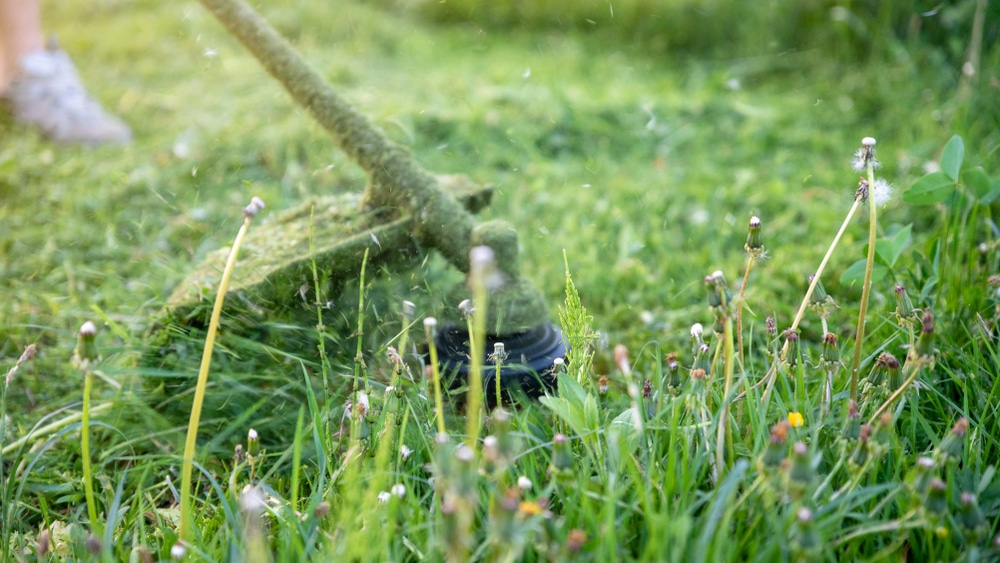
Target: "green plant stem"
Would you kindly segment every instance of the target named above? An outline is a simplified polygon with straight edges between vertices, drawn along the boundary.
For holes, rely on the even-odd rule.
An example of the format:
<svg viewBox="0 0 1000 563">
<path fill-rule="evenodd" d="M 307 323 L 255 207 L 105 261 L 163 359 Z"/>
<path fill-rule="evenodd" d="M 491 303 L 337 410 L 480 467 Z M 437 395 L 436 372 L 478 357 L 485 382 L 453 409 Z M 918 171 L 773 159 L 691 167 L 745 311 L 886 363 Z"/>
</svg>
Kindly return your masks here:
<svg viewBox="0 0 1000 563">
<path fill-rule="evenodd" d="M 235 239 L 226 264 L 215 300 L 204 347 L 188 426 L 182 463 L 181 488 L 181 510 L 178 537 L 183 543 L 191 543 L 193 539 L 192 532 L 193 523 L 191 494 L 193 462 L 202 407 L 206 390 L 213 349 L 221 315 L 222 307 L 235 264 L 239 249 L 252 220 L 251 216 L 246 216 Z"/>
<path fill-rule="evenodd" d="M 93 376 L 91 371 L 87 369 L 84 380 L 83 402 L 81 420 L 81 441 L 83 478 L 89 518 L 92 532 L 98 537 L 102 536 L 101 524 L 97 517 L 97 508 L 93 489 L 89 433 L 90 409 L 90 399 L 93 383 Z"/>
<path fill-rule="evenodd" d="M 754 263 L 754 254 L 750 253 L 748 257 L 747 265 L 740 289 L 737 301 L 736 322 L 736 328 L 737 348 L 740 364 L 744 365 L 744 354 L 742 322 L 742 312 L 745 295 L 745 291 L 748 284 L 750 272 Z"/>
<path fill-rule="evenodd" d="M 869 192 L 868 199 L 870 212 L 869 241 L 861 299 L 859 305 L 859 312 L 853 358 L 850 376 L 850 399 L 856 401 L 858 390 L 858 377 L 862 353 L 867 311 L 871 287 L 871 278 L 874 264 L 877 230 L 877 206 L 874 201 L 872 191 L 875 185 L 873 164 L 870 160 L 867 167 Z"/>
<path fill-rule="evenodd" d="M 472 285 L 473 298 L 472 329 L 469 334 L 470 340 L 470 364 L 468 386 L 466 443 L 468 447 L 475 450 L 481 425 L 481 413 L 483 398 L 482 366 L 484 357 L 488 300 L 488 290 L 482 272 L 474 272 L 470 277 Z"/>
<path fill-rule="evenodd" d="M 502 359 L 498 357 L 494 360 L 496 362 L 495 369 L 495 382 L 496 404 L 496 408 L 499 409 L 501 408 L 501 379 Z"/>
<path fill-rule="evenodd" d="M 856 198 L 840 228 L 816 271 L 791 325 L 791 330 L 796 330 L 800 323 L 814 291 L 819 282 L 827 264 L 851 220 L 861 204 L 861 198 Z M 777 376 L 779 363 L 785 359 L 789 345 L 787 340 L 781 349 L 780 358 L 773 362 L 763 381 L 767 381 L 765 390 L 761 398 L 761 402 L 766 402 L 772 389 Z"/>
<path fill-rule="evenodd" d="M 730 461 L 734 458 L 730 427 L 728 423 L 729 409 L 729 396 L 731 389 L 734 368 L 733 364 L 735 359 L 733 337 L 733 323 L 728 313 L 725 314 L 723 342 L 725 351 L 724 362 L 724 387 L 721 410 L 718 425 L 716 451 L 716 461 L 720 477 L 724 475 L 725 461 L 723 453 L 728 442 Z M 725 294 L 723 294 L 723 308 L 727 308 L 729 304 L 725 300 Z"/>
<path fill-rule="evenodd" d="M 440 374 L 436 344 L 433 335 L 429 335 L 428 344 L 433 381 L 437 426 L 439 435 L 446 435 L 446 430 L 444 420 L 442 391 L 441 387 Z"/>
<path fill-rule="evenodd" d="M 369 394 L 370 388 L 367 371 L 364 366 L 363 352 L 364 316 L 365 278 L 369 250 L 366 246 L 360 273 L 359 290 L 359 300 L 357 322 L 357 344 L 356 349 L 354 378 L 352 396 L 352 405 L 358 405 L 358 387 L 359 377 L 363 375 L 365 383 L 365 392 Z"/>
</svg>

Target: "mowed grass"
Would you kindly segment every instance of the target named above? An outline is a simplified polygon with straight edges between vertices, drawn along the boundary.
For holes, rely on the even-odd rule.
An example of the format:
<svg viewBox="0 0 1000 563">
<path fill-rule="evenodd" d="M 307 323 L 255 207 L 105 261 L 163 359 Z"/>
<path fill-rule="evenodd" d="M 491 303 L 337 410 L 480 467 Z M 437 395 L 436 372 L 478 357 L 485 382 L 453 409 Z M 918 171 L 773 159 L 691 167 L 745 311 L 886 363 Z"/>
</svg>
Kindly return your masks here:
<svg viewBox="0 0 1000 563">
<path fill-rule="evenodd" d="M 988 51 L 980 83 L 962 94 L 960 68 L 921 45 L 891 39 L 856 60 L 837 52 L 838 44 L 700 56 L 652 48 L 627 34 L 555 27 L 488 26 L 472 21 L 438 25 L 403 6 L 392 4 L 279 2 L 258 8 L 347 99 L 435 173 L 462 173 L 497 187 L 492 206 L 480 217 L 506 219 L 518 228 L 523 272 L 540 287 L 554 310 L 562 301 L 565 284 L 564 252 L 582 300 L 601 334 L 597 373 L 612 371 L 611 346 L 623 342 L 636 352 L 636 370 L 652 372 L 661 359 L 655 351 L 688 350 L 691 323 L 713 321 L 704 304 L 703 276 L 721 268 L 733 282 L 742 274 L 747 220 L 760 216 L 770 260 L 754 267 L 744 322 L 758 332 L 767 314 L 786 327 L 807 283 L 853 199 L 858 179 L 849 162 L 862 137 L 876 136 L 883 175 L 902 192 L 937 159 L 940 148 L 954 132 L 964 134 L 969 162 L 995 174 L 996 110 L 986 111 L 997 54 Z M 206 253 L 230 244 L 241 222 L 240 209 L 256 194 L 269 204 L 261 219 L 318 194 L 363 190 L 365 178 L 320 129 L 197 2 L 49 2 L 45 22 L 74 58 L 92 93 L 133 127 L 136 141 L 129 147 L 55 147 L 6 116 L 0 120 L 0 358 L 14 360 L 28 343 L 38 343 L 40 354 L 6 396 L 15 437 L 44 415 L 79 401 L 80 377 L 68 366 L 80 324 L 91 318 L 102 328 L 105 384 L 97 387 L 98 400 L 117 400 L 150 373 L 140 362 L 147 328 L 171 291 Z M 429 260 L 414 271 L 369 274 L 399 280 L 368 306 L 368 315 L 397 324 L 366 335 L 366 352 L 380 350 L 398 330 L 398 302 L 444 291 L 455 277 L 440 260 Z M 837 283 L 840 273 L 865 254 L 867 219 L 857 219 L 830 263 L 826 288 L 845 307 L 830 319 L 832 332 L 851 335 L 860 288 Z M 936 225 L 934 212 L 905 206 L 897 197 L 880 212 L 882 229 L 914 222 L 915 247 L 926 248 Z M 326 314 L 340 321 L 342 350 L 333 350 L 335 366 L 353 362 L 357 295 L 340 295 Z M 162 454 L 177 455 L 181 417 L 125 429 L 131 439 L 150 438 Z M 297 413 L 299 396 L 293 393 L 246 415 L 289 421 Z M 252 420 L 222 421 L 210 447 L 225 452 Z M 888 282 L 874 288 L 873 307 L 880 315 L 893 298 Z M 280 360 L 256 365 L 282 392 Z M 422 299 L 421 318 L 457 304 Z M 235 360 L 219 369 L 236 382 L 248 368 Z M 111 425 L 149 412 L 138 407 Z M 806 328 L 819 340 L 818 322 L 808 321 Z"/>
</svg>

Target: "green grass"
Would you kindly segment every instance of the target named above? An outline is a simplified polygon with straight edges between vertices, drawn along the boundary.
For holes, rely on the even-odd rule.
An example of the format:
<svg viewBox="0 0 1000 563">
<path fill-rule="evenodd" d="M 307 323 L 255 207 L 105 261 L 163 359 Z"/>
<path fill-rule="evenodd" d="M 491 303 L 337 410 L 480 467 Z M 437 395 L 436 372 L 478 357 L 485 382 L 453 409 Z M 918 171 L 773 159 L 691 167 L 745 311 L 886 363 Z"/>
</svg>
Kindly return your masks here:
<svg viewBox="0 0 1000 563">
<path fill-rule="evenodd" d="M 437 13 L 429 3 L 279 3 L 262 12 L 347 99 L 435 173 L 461 172 L 498 189 L 482 219 L 504 218 L 520 231 L 522 271 L 536 283 L 563 325 L 599 330 L 592 357 L 576 356 L 557 394 L 483 430 L 499 438 L 494 452 L 481 443 L 472 461 L 454 457 L 466 420 L 448 404 L 449 443 L 436 445 L 433 405 L 416 361 L 410 366 L 419 383 L 385 397 L 391 370 L 385 351 L 403 329 L 401 300 L 418 303 L 409 341 L 420 341 L 422 317 L 442 315 L 457 274 L 435 255 L 408 271 L 371 271 L 323 299 L 321 337 L 314 306 L 281 315 L 255 335 L 223 333 L 213 359 L 195 474 L 197 541 L 188 551 L 210 560 L 250 560 L 260 549 L 281 559 L 563 559 L 575 549 L 592 560 L 884 559 L 903 548 L 918 560 L 997 557 L 990 543 L 1000 527 L 998 343 L 979 332 L 976 313 L 996 331 L 996 296 L 985 280 L 998 272 L 996 202 L 951 195 L 927 206 L 900 198 L 956 132 L 965 139 L 964 190 L 976 165 L 996 186 L 998 132 L 996 22 L 988 17 L 979 81 L 963 88 L 960 70 L 975 2 L 959 3 L 943 17 L 924 16 L 920 30 L 905 27 L 908 7 L 872 14 L 854 6 L 868 36 L 830 20 L 826 7 L 775 22 L 774 41 L 765 41 L 770 4 L 759 14 L 727 13 L 724 3 L 689 18 L 713 18 L 702 39 L 679 33 L 676 20 L 629 20 L 635 1 L 616 5 L 617 22 L 591 17 L 589 3 L 556 24 L 547 2 L 518 22 L 501 13 Z M 136 142 L 126 149 L 53 147 L 27 128 L 0 117 L 0 367 L 5 373 L 31 342 L 40 350 L 3 391 L 3 446 L 25 440 L 2 457 L 2 549 L 31 562 L 38 530 L 48 527 L 62 558 L 86 558 L 87 514 L 82 476 L 78 417 L 83 379 L 69 364 L 79 326 L 94 319 L 104 361 L 94 373 L 90 446 L 106 559 L 122 560 L 141 547 L 166 560 L 177 536 L 178 468 L 201 342 L 197 335 L 178 339 L 167 358 L 150 349 L 146 331 L 173 288 L 206 253 L 231 244 L 251 195 L 268 202 L 260 221 L 313 195 L 363 190 L 364 175 L 199 4 L 107 1 L 46 6 L 45 15 L 95 95 L 134 127 Z M 869 450 L 841 437 L 848 383 L 846 368 L 836 372 L 833 411 L 821 417 L 820 322 L 810 311 L 802 324 L 802 370 L 782 369 L 766 408 L 754 383 L 768 372 L 766 315 L 785 329 L 858 188 L 850 156 L 868 134 L 878 139 L 878 156 L 897 195 L 879 214 L 880 238 L 912 223 L 912 238 L 873 286 L 862 375 L 883 350 L 905 359 L 908 334 L 893 321 L 893 283 L 905 283 L 917 308 L 934 308 L 937 362 L 893 410 L 892 429 Z M 734 392 L 747 394 L 730 405 L 722 468 L 715 459 L 722 395 L 722 360 L 709 384 L 687 381 L 693 358 L 688 328 L 699 321 L 716 353 L 702 279 L 719 268 L 733 284 L 742 278 L 747 220 L 760 216 L 769 260 L 753 265 L 743 317 L 748 363 L 734 374 Z M 861 284 L 839 279 L 866 251 L 868 220 L 858 217 L 847 230 L 822 280 L 839 305 L 828 323 L 851 358 Z M 950 513 L 937 518 L 913 483 L 918 457 L 936 455 Z M 262 434 L 253 478 L 273 502 L 264 509 L 239 502 L 251 470 L 232 456 L 251 426 Z M 372 380 L 369 413 L 345 412 L 359 341 Z M 791 411 L 806 417 L 781 445 L 788 469 L 765 466 L 770 428 Z M 651 380 L 653 398 L 632 400 L 611 351 L 620 342 L 630 350 L 632 377 Z M 961 492 L 975 492 L 986 523 L 980 538 L 963 525 Z M 941 445 L 960 416 L 971 422 L 958 459 L 945 461 Z M 675 396 L 666 384 L 668 351 L 678 353 L 684 383 Z M 750 17 L 734 48 L 721 47 L 727 23 Z M 580 301 L 566 300 L 567 263 Z M 601 374 L 611 379 L 607 395 L 596 389 Z M 642 416 L 642 433 L 632 431 L 632 411 Z M 405 493 L 379 501 L 397 483 Z M 789 453 L 795 441 L 806 443 L 805 454 Z M 855 452 L 874 461 L 852 467 Z"/>
</svg>

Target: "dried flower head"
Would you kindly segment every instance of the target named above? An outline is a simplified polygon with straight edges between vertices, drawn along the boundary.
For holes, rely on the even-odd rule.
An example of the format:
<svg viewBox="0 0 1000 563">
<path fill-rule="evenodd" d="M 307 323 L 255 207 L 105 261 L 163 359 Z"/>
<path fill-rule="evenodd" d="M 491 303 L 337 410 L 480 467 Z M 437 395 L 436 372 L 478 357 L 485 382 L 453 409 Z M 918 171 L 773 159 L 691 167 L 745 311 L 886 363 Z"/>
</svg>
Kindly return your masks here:
<svg viewBox="0 0 1000 563">
<path fill-rule="evenodd" d="M 262 210 L 266 207 L 264 202 L 261 198 L 254 196 L 246 207 L 243 208 L 243 213 L 246 218 L 253 218 Z"/>
<path fill-rule="evenodd" d="M 857 172 L 861 172 L 867 169 L 869 163 L 874 170 L 882 165 L 875 159 L 875 150 L 876 140 L 871 137 L 865 137 L 862 141 L 862 146 L 855 153 L 852 163 L 852 168 Z"/>
<path fill-rule="evenodd" d="M 599 377 L 598 384 L 598 390 L 601 395 L 607 394 L 608 390 L 608 378 L 603 375 Z"/>
</svg>

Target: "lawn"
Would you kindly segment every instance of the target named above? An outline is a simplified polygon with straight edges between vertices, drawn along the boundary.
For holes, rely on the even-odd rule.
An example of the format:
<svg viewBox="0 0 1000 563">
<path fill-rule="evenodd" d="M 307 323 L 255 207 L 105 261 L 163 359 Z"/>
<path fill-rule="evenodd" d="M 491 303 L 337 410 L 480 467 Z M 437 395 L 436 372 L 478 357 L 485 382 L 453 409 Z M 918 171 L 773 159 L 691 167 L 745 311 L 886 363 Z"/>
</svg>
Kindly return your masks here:
<svg viewBox="0 0 1000 563">
<path fill-rule="evenodd" d="M 463 276 L 435 251 L 408 263 L 352 271 L 332 285 L 312 283 L 252 328 L 228 308 L 214 355 L 196 454 L 194 532 L 184 543 L 188 560 L 420 559 L 769 560 L 918 558 L 988 560 L 1000 554 L 999 418 L 997 252 L 1000 55 L 997 7 L 972 0 L 942 7 L 903 4 L 748 8 L 739 2 L 501 3 L 398 1 L 323 3 L 282 1 L 256 7 L 342 97 L 432 173 L 460 173 L 495 190 L 479 220 L 506 220 L 518 229 L 521 273 L 537 287 L 574 348 L 556 391 L 467 427 L 463 387 L 436 407 L 421 357 L 401 341 L 424 347 L 424 317 L 459 318 L 453 287 Z M 157 333 L 167 297 L 208 254 L 232 244 L 251 196 L 267 202 L 250 231 L 317 197 L 363 192 L 367 176 L 199 2 L 104 1 L 47 3 L 42 11 L 94 95 L 133 127 L 136 142 L 127 147 L 60 147 L 3 115 L 0 129 L 0 370 L 9 371 L 29 344 L 38 348 L 3 390 L 2 544 L 12 560 L 39 561 L 38 534 L 47 529 L 57 558 L 170 558 L 178 537 L 182 453 L 205 331 Z M 868 136 L 877 138 L 878 175 L 893 185 L 893 198 L 878 208 L 876 262 L 869 296 L 863 282 L 872 218 L 865 202 L 846 227 L 820 278 L 837 305 L 793 321 L 809 283 L 854 202 L 864 168 L 851 170 L 853 156 Z M 102 361 L 85 376 L 71 361 L 83 323 L 95 322 Z M 758 216 L 767 260 L 755 260 L 745 289 L 747 222 Z M 91 380 L 90 456 L 80 450 L 84 378 Z M 867 299 L 867 332 L 852 379 L 859 310 Z M 905 286 L 918 313 L 899 315 L 896 286 Z M 400 346 L 409 377 L 402 382 L 386 352 Z M 781 350 L 795 321 L 802 358 Z M 903 371 L 884 375 L 884 353 L 898 357 Z M 840 339 L 839 362 L 829 360 L 829 333 Z M 974 41 L 978 6 L 986 10 L 980 43 Z M 973 74 L 962 70 L 972 52 L 981 61 Z M 690 330 L 704 324 L 705 354 Z M 96 507 L 84 497 L 88 481 L 96 488 Z M 439 419 L 451 435 L 438 441 Z M 705 280 L 718 269 L 729 281 Z M 933 332 L 920 322 L 932 310 Z"/>
</svg>

